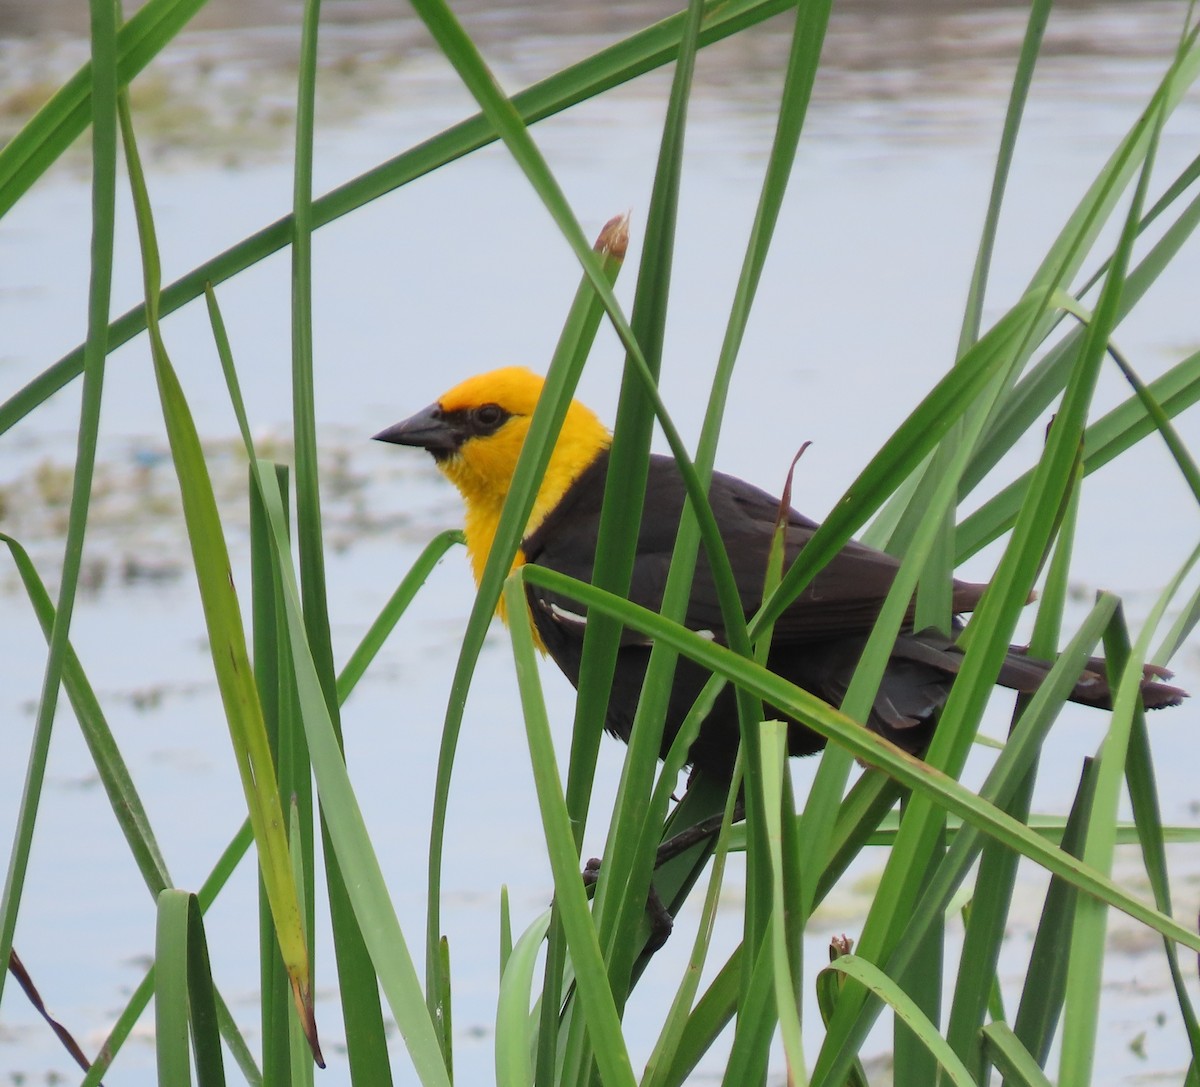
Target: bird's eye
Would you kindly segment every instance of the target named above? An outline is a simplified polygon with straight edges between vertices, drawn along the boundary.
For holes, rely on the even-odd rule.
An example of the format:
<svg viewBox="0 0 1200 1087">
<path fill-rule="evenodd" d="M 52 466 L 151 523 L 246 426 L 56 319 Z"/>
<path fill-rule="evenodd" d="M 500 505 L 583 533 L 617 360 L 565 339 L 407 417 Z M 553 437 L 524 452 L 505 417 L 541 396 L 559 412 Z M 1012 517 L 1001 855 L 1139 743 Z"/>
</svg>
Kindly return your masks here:
<svg viewBox="0 0 1200 1087">
<path fill-rule="evenodd" d="M 500 425 L 506 419 L 506 414 L 502 408 L 495 404 L 490 403 L 478 407 L 474 413 L 476 423 L 482 428 L 490 430 Z"/>
</svg>

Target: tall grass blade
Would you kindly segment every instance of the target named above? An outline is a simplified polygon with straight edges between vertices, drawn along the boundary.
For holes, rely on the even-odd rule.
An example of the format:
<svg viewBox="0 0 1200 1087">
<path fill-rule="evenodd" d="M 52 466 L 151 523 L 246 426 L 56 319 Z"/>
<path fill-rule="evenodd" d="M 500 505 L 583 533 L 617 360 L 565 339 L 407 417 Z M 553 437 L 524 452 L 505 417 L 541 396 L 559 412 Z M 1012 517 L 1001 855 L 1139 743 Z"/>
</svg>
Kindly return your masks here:
<svg viewBox="0 0 1200 1087">
<path fill-rule="evenodd" d="M 300 579 L 305 631 L 335 734 L 341 744 L 341 728 L 328 611 L 319 484 L 313 374 L 312 297 L 313 161 L 316 73 L 320 0 L 306 0 L 303 11 L 298 79 L 292 215 L 292 387 L 296 488 L 296 521 Z M 322 812 L 322 836 L 328 898 L 352 1083 L 367 1087 L 387 1087 L 392 1082 L 379 991 L 367 947 L 360 932 Z"/>
<path fill-rule="evenodd" d="M 997 966 L 1008 923 L 1008 916 L 1014 893 L 1019 855 L 988 841 L 983 847 L 962 948 L 946 1038 L 962 1059 L 974 1067 L 982 1083 L 986 1070 L 981 1031 L 997 981 Z M 1047 660 L 1055 659 L 1067 592 L 1079 495 L 1079 482 L 1077 477 L 1049 569 L 1029 647 L 1030 655 Z M 1038 768 L 1036 753 L 1006 802 L 998 804 L 1022 822 L 1027 822 Z M 1022 734 L 1022 715 L 1036 711 L 1032 698 L 1019 697 L 1010 729 L 1010 744 L 1015 746 Z M 1062 662 L 1064 669 L 1072 669 L 1074 653 L 1067 652 Z M 1105 612 L 1099 607 L 1092 614 L 1098 620 Z M 1108 612 L 1115 610 L 1115 601 L 1110 601 Z"/>
<path fill-rule="evenodd" d="M 297 705 L 311 757 L 333 850 L 343 871 L 357 923 L 362 931 L 374 969 L 422 1084 L 448 1087 L 450 1080 L 441 1042 L 429 1015 L 412 960 L 347 773 L 344 757 L 328 710 L 320 680 L 307 641 L 298 584 L 292 563 L 283 498 L 273 467 L 255 457 L 244 403 L 213 297 L 216 333 L 232 403 L 251 463 L 252 476 L 269 525 L 279 583 L 278 603 L 287 628 L 287 641 L 298 698 Z"/>
<path fill-rule="evenodd" d="M 298 797 L 293 794 L 289 810 L 289 842 L 293 844 L 292 855 L 292 874 L 305 918 L 311 956 L 313 913 L 311 897 L 314 887 L 310 855 L 306 857 L 306 850 L 299 847 L 299 843 L 312 846 L 312 816 L 311 795 L 307 796 L 306 810 L 302 819 Z M 293 1014 L 288 1016 L 289 1049 L 287 1069 L 288 1073 L 287 1083 L 294 1087 L 314 1087 L 314 1067 L 308 1049 L 305 1028 L 297 1015 Z M 306 759 L 304 766 L 311 780 Z"/>
<path fill-rule="evenodd" d="M 1046 1065 L 1062 1010 L 1069 958 L 1061 950 L 1070 946 L 1075 917 L 1075 909 L 1079 896 L 1077 889 L 1061 879 L 1054 878 L 1047 893 L 1030 957 L 1025 984 L 1013 1024 L 1013 1030 L 1018 1040 L 1040 1066 Z M 1062 847 L 1064 851 L 1082 857 L 1094 802 L 1096 777 L 1094 760 L 1089 759 L 1084 762 L 1081 778 L 1063 834 Z"/>
<path fill-rule="evenodd" d="M 978 339 L 999 218 L 1020 126 L 1049 17 L 1052 0 L 1034 0 L 1030 5 L 1028 19 L 1007 108 L 979 245 L 970 283 L 958 347 L 956 355 L 961 357 Z"/>
<path fill-rule="evenodd" d="M 1156 905 L 1164 914 L 1173 915 L 1173 910 L 1165 845 L 1165 832 L 1162 824 L 1149 737 L 1144 715 L 1135 713 L 1126 764 L 1126 780 L 1140 846 Z M 1181 1017 L 1192 1053 L 1192 1068 L 1200 1068 L 1200 1029 L 1175 946 L 1165 940 L 1164 949 Z"/>
<path fill-rule="evenodd" d="M 281 496 L 272 470 L 263 462 L 254 462 L 256 478 L 270 521 L 274 548 L 278 554 L 282 585 L 281 599 L 287 623 L 299 696 L 299 706 L 326 822 L 373 965 L 422 1084 L 447 1087 L 449 1081 L 440 1042 L 427 1011 L 414 966 L 352 788 L 324 698 L 322 687 L 306 641 L 298 586 L 291 564 Z"/>
<path fill-rule="evenodd" d="M 635 960 L 643 945 L 638 937 L 651 880 L 653 828 L 666 814 L 647 804 L 655 775 L 675 657 L 654 647 L 634 719 L 594 901 L 599 937 L 618 1010 L 623 1010 Z M 700 0 L 691 0 L 688 5 L 661 138 L 632 313 L 632 331 L 649 371 L 656 381 L 660 371 L 672 274 L 687 115 L 702 13 Z M 647 479 L 653 409 L 638 380 L 628 371 L 623 379 L 598 534 L 593 580 L 613 591 L 625 594 L 631 584 Z M 584 737 L 590 762 L 606 716 L 621 627 L 601 617 L 595 630 L 585 632 L 575 727 Z M 686 561 L 672 565 L 662 607 L 670 614 L 683 615 L 692 569 Z M 566 1065 L 570 1077 L 588 1059 L 579 1024 L 568 1038 Z"/>
<path fill-rule="evenodd" d="M 281 794 L 293 796 L 293 813 L 298 782 L 282 763 L 281 746 L 292 743 L 290 737 L 281 740 L 281 731 L 293 731 L 294 687 L 287 664 L 286 631 L 277 605 L 278 583 L 266 512 L 253 488 L 250 497 L 251 608 L 254 674 L 263 709 L 264 724 Z M 267 889 L 260 875 L 259 906 L 260 1010 L 263 1067 L 270 1082 L 291 1087 L 290 993 L 286 971 L 277 949 Z M 288 828 L 293 871 L 301 850 L 301 839 Z M 312 955 L 313 918 L 310 904 L 304 913 L 310 959 Z M 276 467 L 281 491 L 287 491 L 288 471 L 283 466 Z M 311 884 L 307 884 L 307 902 L 311 903 Z M 310 807 L 308 844 L 312 840 Z M 227 342 L 221 352 L 223 361 L 227 351 Z M 308 785 L 311 777 L 306 774 L 304 784 Z"/>
<path fill-rule="evenodd" d="M 807 1070 L 803 1050 L 799 996 L 799 976 L 792 974 L 796 964 L 791 951 L 792 939 L 786 928 L 789 913 L 784 860 L 784 821 L 794 824 L 794 811 L 789 803 L 785 805 L 785 795 L 790 802 L 790 790 L 784 789 L 784 778 L 787 773 L 787 724 L 781 721 L 763 722 L 763 742 L 760 747 L 760 767 L 764 793 L 769 863 L 772 884 L 769 939 L 772 977 L 777 1016 L 791 1083 L 807 1081 Z"/>
<path fill-rule="evenodd" d="M 118 107 L 140 240 L 150 329 L 151 352 L 163 415 L 181 493 L 185 521 L 204 614 L 211 657 L 259 851 L 260 865 L 297 1008 L 316 1061 L 322 1063 L 313 1012 L 309 958 L 291 870 L 277 783 L 260 703 L 251 668 L 231 566 L 210 477 L 192 415 L 166 351 L 157 320 L 160 265 L 153 220 L 127 100 L 122 97 Z"/>
<path fill-rule="evenodd" d="M 580 1005 L 588 1026 L 600 1081 L 608 1087 L 631 1086 L 636 1082 L 620 1026 L 619 1014 L 578 868 L 578 848 L 565 804 L 537 670 L 531 624 L 525 604 L 524 587 L 518 575 L 506 583 L 505 595 L 511 621 L 510 632 L 538 799 L 555 886 L 555 902 L 571 954 Z"/>
<path fill-rule="evenodd" d="M 545 469 L 604 312 L 586 277 L 578 288 L 547 372 L 545 385 L 518 460 L 480 581 L 475 602 L 463 637 L 452 683 L 439 753 L 430 830 L 426 940 L 427 996 L 433 1001 L 441 987 L 434 951 L 441 936 L 440 908 L 442 854 L 451 775 L 467 695 L 476 662 L 500 598 L 505 579 L 511 571 Z M 604 272 L 614 282 L 623 262 L 628 242 L 627 218 L 619 216 L 605 225 L 596 243 Z"/>
<path fill-rule="evenodd" d="M 1103 905 L 1087 898 L 1078 901 L 1070 946 L 1059 1077 L 1062 1087 L 1080 1087 L 1091 1080 L 1098 1019 L 1101 972 L 1108 911 Z M 1149 649 L 1148 636 L 1169 599 L 1165 595 L 1151 614 L 1136 657 L 1139 680 L 1132 685 L 1126 676 L 1114 691 L 1111 723 L 1097 763 L 1097 783 L 1083 859 L 1104 874 L 1111 872 L 1115 836 L 1112 829 L 1117 817 L 1118 793 L 1124 779 L 1124 766 L 1135 709 L 1134 698 L 1140 703 L 1140 677 L 1145 656 Z M 1115 321 L 1117 300 L 1121 292 L 1149 182 L 1165 113 L 1156 112 L 1143 167 L 1118 244 L 1088 331 L 1084 355 L 1085 360 L 1099 347 L 1107 346 Z M 1130 658 L 1127 668 L 1136 662 Z"/>
<path fill-rule="evenodd" d="M 1083 435 L 1085 421 L 1120 291 L 1126 261 L 1118 260 L 1109 276 L 1077 368 L 1070 378 L 1061 409 L 1051 429 L 1032 484 L 1033 501 L 1019 512 L 1010 542 L 967 633 L 969 650 L 943 711 L 926 759 L 956 778 L 1008 647 L 1019 610 L 1023 607 L 1057 523 Z M 917 894 L 917 883 L 933 851 L 943 816 L 940 808 L 924 797 L 916 797 L 894 845 L 879 896 L 875 897 L 859 946 L 859 953 L 870 961 L 882 961 L 894 946 L 902 917 L 910 910 Z M 838 1077 L 850 1055 L 840 1041 L 867 998 L 864 991 L 848 987 L 819 1058 L 813 1078 Z M 1131 232 L 1122 235 L 1122 249 Z M 1062 260 L 1068 261 L 1072 242 Z M 1143 171 L 1139 193 L 1147 175 Z"/>
<path fill-rule="evenodd" d="M 701 918 L 690 959 L 642 1078 L 642 1087 L 662 1087 L 679 1082 L 679 1058 L 686 1048 L 684 1042 L 687 1032 L 703 1019 L 702 1010 L 693 1006 L 708 953 L 721 893 L 724 883 L 726 861 L 729 849 L 731 824 L 737 798 L 734 790 L 730 789 L 727 794 L 722 826 L 713 852 L 712 867 Z M 735 768 L 734 781 L 739 780 L 740 766 Z M 664 878 L 656 873 L 656 888 Z"/>
<path fill-rule="evenodd" d="M 1082 860 L 1104 875 L 1111 871 L 1120 790 L 1126 775 L 1126 763 L 1134 719 L 1143 713 L 1140 703 L 1141 676 L 1152 636 L 1168 605 L 1200 556 L 1198 547 L 1168 584 L 1156 602 L 1123 667 L 1119 683 L 1114 689 L 1112 722 L 1097 760 L 1096 788 Z M 1060 1080 L 1065 1084 L 1082 1083 L 1090 1076 L 1097 1030 L 1100 989 L 1100 969 L 1106 935 L 1106 904 L 1084 897 L 1076 905 L 1071 941 L 1063 1025 L 1063 1050 L 1060 1066 Z M 1119 658 L 1124 638 L 1118 635 L 1119 641 L 1106 640 L 1106 646 Z M 1088 1052 L 1072 1052 L 1071 1047 L 1086 1044 L 1092 1047 Z"/>
<path fill-rule="evenodd" d="M 92 161 L 91 212 L 92 231 L 88 296 L 87 337 L 82 356 L 84 378 L 72 489 L 59 593 L 10 856 L 0 899 L 0 990 L 2 996 L 45 772 L 48 750 L 64 667 L 68 654 L 68 639 L 80 571 L 95 461 L 106 356 L 109 349 L 108 325 L 111 296 L 116 179 L 117 129 L 116 13 L 109 0 L 90 0 Z"/>
</svg>

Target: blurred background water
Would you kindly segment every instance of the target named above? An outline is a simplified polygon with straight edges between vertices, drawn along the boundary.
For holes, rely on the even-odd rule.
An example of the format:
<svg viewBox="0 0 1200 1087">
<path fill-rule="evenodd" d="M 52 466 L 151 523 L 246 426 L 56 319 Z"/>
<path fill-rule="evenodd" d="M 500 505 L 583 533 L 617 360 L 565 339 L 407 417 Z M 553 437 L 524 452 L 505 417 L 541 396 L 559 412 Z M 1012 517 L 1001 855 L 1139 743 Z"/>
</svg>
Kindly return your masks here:
<svg viewBox="0 0 1200 1087">
<path fill-rule="evenodd" d="M 952 360 L 1025 13 L 1018 4 L 856 2 L 837 5 L 796 169 L 731 395 L 718 466 L 777 490 L 796 447 L 810 439 L 794 491 L 797 507 L 819 518 Z M 506 151 L 492 146 L 324 227 L 314 239 L 314 344 L 335 653 L 342 662 L 427 539 L 458 521 L 458 499 L 424 457 L 367 440 L 468 373 L 515 361 L 543 369 L 580 276 L 571 254 Z M 177 885 L 197 888 L 245 810 L 207 658 L 145 338 L 114 351 L 108 369 L 94 512 L 73 638 L 144 798 Z M 215 0 L 135 83 L 133 97 L 168 281 L 289 211 L 297 7 L 289 2 Z M 1055 234 L 1141 108 L 1169 60 L 1185 3 L 1057 4 L 1018 147 L 991 280 L 991 318 L 1016 299 Z M 113 821 L 66 703 L 59 716 L 16 945 L 52 1007 L 93 1053 L 147 966 L 155 912 Z M 701 53 L 691 117 L 662 388 L 686 436 L 696 435 L 768 149 L 791 21 L 783 17 Z M 496 629 L 480 662 L 456 769 L 447 852 L 445 925 L 453 957 L 458 1080 L 491 1081 L 499 886 L 509 884 L 518 929 L 542 910 L 551 895 L 506 637 Z M 423 943 L 426 832 L 442 714 L 472 587 L 461 552 L 450 553 L 345 709 L 348 763 L 414 953 Z M 314 183 L 319 194 L 473 112 L 473 104 L 409 10 L 382 0 L 327 0 L 323 14 Z M 88 164 L 82 140 L 0 223 L 0 391 L 6 397 L 83 339 L 88 265 Z M 1153 440 L 1086 483 L 1076 564 L 1076 619 L 1098 586 L 1120 592 L 1135 623 L 1197 540 L 1198 513 L 1161 444 Z M 614 213 L 633 209 L 633 246 L 618 293 L 630 299 L 670 74 L 653 73 L 535 127 L 534 134 L 589 235 Z M 674 10 L 664 3 L 486 5 L 454 5 L 506 89 L 514 91 Z M 1187 1055 L 1156 941 L 1118 917 L 1106 968 L 1105 1083 L 1179 1080 Z M 76 382 L 0 439 L 0 528 L 22 539 L 56 584 L 79 406 Z M 281 252 L 218 289 L 254 425 L 265 449 L 287 459 L 290 406 L 289 255 Z M 76 3 L 0 0 L 0 140 L 86 58 L 85 11 Z M 193 303 L 167 320 L 166 338 L 209 450 L 245 595 L 244 469 L 203 308 Z M 0 762 L 0 840 L 11 840 L 45 649 L 11 568 L 0 569 L 0 708 L 9 756 Z M 1146 379 L 1200 347 L 1196 303 L 1200 256 L 1193 245 L 1117 332 L 1117 342 Z M 207 918 L 214 968 L 226 999 L 256 1045 L 255 876 L 247 861 Z M 0 1084 L 71 1080 L 71 1064 L 11 985 L 0 1018 Z M 1166 820 L 1196 821 L 1194 708 L 1152 718 Z M 1038 809 L 1062 812 L 1104 722 L 1083 710 L 1059 729 L 1047 752 Z M 635 1061 L 645 1057 L 691 936 L 674 938 L 636 992 L 628 1018 Z M 821 963 L 827 934 L 856 931 L 883 854 L 861 863 L 815 926 L 807 961 Z M 1155 194 L 1197 153 L 1200 113 L 1193 95 L 1165 131 Z M 622 356 L 604 329 L 580 395 L 611 420 Z M 141 283 L 131 210 L 122 196 L 113 313 L 139 302 Z M 586 850 L 598 854 L 624 748 L 606 741 Z M 149 1017 L 105 1081 L 138 1086 L 155 1081 Z M 1031 873 L 1004 967 L 1019 982 L 1041 899 Z M 1176 850 L 1178 914 L 1194 918 L 1200 893 L 1196 850 Z M 336 1009 L 324 1000 L 317 1010 L 330 1067 L 320 1082 L 344 1082 Z M 573 692 L 551 667 L 543 675 L 565 753 Z M 740 930 L 735 873 L 718 944 L 731 948 Z M 1032 437 L 1001 466 L 994 489 L 1037 457 Z M 1129 395 L 1114 371 L 1101 382 L 1098 411 Z M 1184 686 L 1200 686 L 1194 643 L 1175 662 Z M 319 997 L 337 985 L 325 942 L 318 952 Z M 1009 700 L 998 696 L 987 729 L 1003 734 Z M 986 579 L 996 551 L 972 559 L 965 576 Z M 693 1081 L 719 1079 L 720 1046 Z M 1193 449 L 1199 436 L 1194 412 L 1179 422 Z M 397 1039 L 397 1083 L 414 1082 Z"/>
</svg>

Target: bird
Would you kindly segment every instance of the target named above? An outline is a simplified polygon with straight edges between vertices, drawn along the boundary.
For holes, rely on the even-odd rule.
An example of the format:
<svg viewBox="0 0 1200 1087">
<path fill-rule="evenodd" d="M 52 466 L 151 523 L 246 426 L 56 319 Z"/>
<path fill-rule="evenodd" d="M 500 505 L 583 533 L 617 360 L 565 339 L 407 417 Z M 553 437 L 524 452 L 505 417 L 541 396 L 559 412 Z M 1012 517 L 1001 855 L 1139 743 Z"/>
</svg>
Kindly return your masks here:
<svg viewBox="0 0 1200 1087">
<path fill-rule="evenodd" d="M 427 450 L 440 472 L 458 488 L 465 505 L 464 535 L 474 578 L 479 583 L 544 379 L 526 367 L 508 366 L 467 378 L 424 409 L 375 435 L 379 441 Z M 895 556 L 851 540 L 834 556 L 776 621 L 768 661 L 770 670 L 834 706 L 839 706 L 901 563 Z M 572 400 L 534 501 L 512 568 L 528 562 L 590 583 L 613 435 L 589 407 Z M 865 726 L 912 755 L 923 755 L 964 655 L 954 641 L 963 628 L 962 616 L 977 607 L 987 584 L 954 580 L 952 599 L 955 620 L 950 634 L 934 629 L 913 630 L 912 607 L 894 646 Z M 730 561 L 744 612 L 753 616 L 761 603 L 768 556 L 780 511 L 780 500 L 746 481 L 716 471 L 707 494 Z M 652 453 L 628 599 L 651 610 L 659 611 L 687 491 L 674 458 Z M 587 609 L 570 598 L 527 581 L 526 598 L 537 645 L 578 686 Z M 741 736 L 734 696 L 728 684 L 715 701 L 687 755 L 692 768 L 726 780 L 732 776 Z M 622 637 L 605 722 L 606 730 L 627 743 L 653 644 L 628 629 Z M 720 644 L 728 644 L 711 567 L 701 548 L 683 624 Z M 665 757 L 686 715 L 711 673 L 681 656 L 673 681 L 659 756 Z M 998 684 L 1027 694 L 1035 691 L 1052 666 L 1014 645 L 999 674 Z M 1103 659 L 1093 658 L 1077 682 L 1069 699 L 1093 707 L 1112 708 Z M 1186 692 L 1165 682 L 1172 674 L 1159 666 L 1146 665 L 1141 691 L 1147 709 L 1180 704 Z M 826 739 L 775 708 L 765 707 L 768 715 L 787 720 L 789 755 L 808 755 L 823 749 Z M 786 512 L 785 562 L 794 561 L 819 525 L 791 508 Z"/>
</svg>

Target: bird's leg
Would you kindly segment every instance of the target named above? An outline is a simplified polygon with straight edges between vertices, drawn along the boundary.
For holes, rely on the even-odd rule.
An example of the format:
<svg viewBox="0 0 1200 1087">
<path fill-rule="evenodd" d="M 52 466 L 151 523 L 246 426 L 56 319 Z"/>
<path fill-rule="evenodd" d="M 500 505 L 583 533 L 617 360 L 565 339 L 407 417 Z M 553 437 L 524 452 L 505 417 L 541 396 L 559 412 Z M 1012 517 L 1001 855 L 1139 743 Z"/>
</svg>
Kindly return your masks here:
<svg viewBox="0 0 1200 1087">
<path fill-rule="evenodd" d="M 654 869 L 683 854 L 693 847 L 713 837 L 719 832 L 723 822 L 723 814 L 715 814 L 684 830 L 661 843 L 657 850 Z M 664 945 L 673 928 L 673 917 L 651 882 L 648 892 L 646 910 L 652 928 L 643 954 L 648 958 Z M 602 862 L 600 858 L 590 858 L 585 865 L 581 876 L 586 887 L 594 887 L 598 880 Z M 744 801 L 738 799 L 733 814 L 733 822 L 740 822 L 745 816 Z"/>
<path fill-rule="evenodd" d="M 647 892 L 646 912 L 651 928 L 643 954 L 646 958 L 652 955 L 663 946 L 673 930 L 673 917 L 663 902 L 652 882 Z M 594 887 L 598 880 L 602 862 L 600 858 L 591 858 L 586 862 L 582 874 L 583 881 L 586 887 Z M 663 861 L 657 859 L 655 867 Z"/>
<path fill-rule="evenodd" d="M 719 831 L 723 822 L 723 813 L 717 813 L 684 830 L 661 843 L 657 851 L 655 865 L 656 869 L 696 845 L 716 835 Z M 739 798 L 736 802 L 732 818 L 732 822 L 741 822 L 745 817 L 744 801 Z"/>
</svg>

